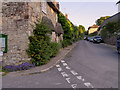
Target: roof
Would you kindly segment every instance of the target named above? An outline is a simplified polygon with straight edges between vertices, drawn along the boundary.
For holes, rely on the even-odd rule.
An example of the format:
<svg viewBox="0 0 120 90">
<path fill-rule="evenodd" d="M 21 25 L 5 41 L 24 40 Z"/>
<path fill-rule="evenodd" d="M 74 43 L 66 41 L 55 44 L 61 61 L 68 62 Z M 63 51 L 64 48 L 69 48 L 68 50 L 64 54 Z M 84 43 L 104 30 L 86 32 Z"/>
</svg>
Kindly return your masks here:
<svg viewBox="0 0 120 90">
<path fill-rule="evenodd" d="M 88 28 L 88 29 L 93 28 L 99 28 L 99 26 L 95 24 L 94 25 Z"/>
<path fill-rule="evenodd" d="M 116 4 L 119 4 L 120 2 L 119 0 Z"/>
<path fill-rule="evenodd" d="M 54 26 L 51 20 L 45 16 L 43 16 L 42 19 L 43 24 L 47 25 L 49 29 L 50 28 L 52 31 L 56 31 L 55 30 Z"/>
<path fill-rule="evenodd" d="M 56 23 L 56 25 L 55 29 L 56 33 L 60 34 L 64 34 L 64 33 L 63 29 L 60 23 Z"/>
<path fill-rule="evenodd" d="M 50 0 L 51 1 L 47 2 L 50 7 L 57 13 L 60 13 L 59 8 L 60 7 L 58 7 Z"/>
</svg>

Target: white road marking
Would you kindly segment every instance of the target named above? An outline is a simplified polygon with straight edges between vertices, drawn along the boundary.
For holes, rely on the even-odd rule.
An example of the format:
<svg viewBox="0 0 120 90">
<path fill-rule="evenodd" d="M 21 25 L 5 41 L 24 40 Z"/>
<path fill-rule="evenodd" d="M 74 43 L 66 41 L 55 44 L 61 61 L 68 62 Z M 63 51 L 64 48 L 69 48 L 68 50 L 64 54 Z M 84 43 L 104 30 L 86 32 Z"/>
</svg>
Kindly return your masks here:
<svg viewBox="0 0 120 90">
<path fill-rule="evenodd" d="M 78 76 L 76 77 L 80 80 L 82 80 L 82 76 Z"/>
<path fill-rule="evenodd" d="M 62 60 L 60 61 L 63 63 L 66 61 Z"/>
<path fill-rule="evenodd" d="M 63 66 L 67 66 L 67 63 L 63 63 Z"/>
<path fill-rule="evenodd" d="M 87 82 L 85 83 L 84 84 L 84 85 L 90 88 L 95 88 L 90 84 L 92 83 Z"/>
<path fill-rule="evenodd" d="M 83 77 L 82 81 L 84 82 L 85 80 Z"/>
<path fill-rule="evenodd" d="M 87 87 L 90 88 L 94 88 L 90 82 L 85 82 L 85 81 L 85 79 L 81 76 L 76 76 L 77 75 L 79 74 L 73 70 L 69 71 L 74 75 L 77 77 L 76 78 L 83 81 L 84 82 L 86 83 L 83 84 Z M 70 76 L 65 72 L 61 72 L 62 71 L 63 71 L 59 64 L 56 65 L 56 66 L 59 72 L 60 70 L 61 73 L 63 77 L 67 77 L 66 80 L 68 83 L 72 83 L 70 81 L 70 78 L 67 78 Z M 64 67 L 69 70 L 72 69 L 67 65 L 68 64 L 64 62 L 66 61 L 62 60 L 60 61 L 64 64 L 62 65 L 67 67 Z M 71 84 L 72 88 L 75 88 L 73 89 L 77 88 L 77 84 L 72 84 L 72 86 Z M 59 83 L 58 84 L 59 86 Z"/>
<path fill-rule="evenodd" d="M 64 77 L 68 77 L 68 74 L 64 73 L 66 72 L 61 72 L 62 76 Z"/>
<path fill-rule="evenodd" d="M 67 67 L 65 68 L 70 70 L 70 67 L 69 66 L 65 66 Z"/>
<path fill-rule="evenodd" d="M 76 76 L 78 79 L 83 81 L 84 83 L 85 79 L 81 77 L 83 76 Z"/>
<path fill-rule="evenodd" d="M 70 83 L 70 78 L 66 78 L 67 82 Z"/>
<path fill-rule="evenodd" d="M 72 70 L 70 72 L 74 75 L 78 75 L 78 73 Z"/>
<path fill-rule="evenodd" d="M 58 68 L 58 71 L 62 71 L 62 68 Z"/>
<path fill-rule="evenodd" d="M 61 66 L 57 64 L 56 67 L 60 67 Z"/>
<path fill-rule="evenodd" d="M 77 88 L 77 84 L 72 84 L 72 86 L 71 84 L 72 88 L 75 88 L 73 89 Z"/>
</svg>

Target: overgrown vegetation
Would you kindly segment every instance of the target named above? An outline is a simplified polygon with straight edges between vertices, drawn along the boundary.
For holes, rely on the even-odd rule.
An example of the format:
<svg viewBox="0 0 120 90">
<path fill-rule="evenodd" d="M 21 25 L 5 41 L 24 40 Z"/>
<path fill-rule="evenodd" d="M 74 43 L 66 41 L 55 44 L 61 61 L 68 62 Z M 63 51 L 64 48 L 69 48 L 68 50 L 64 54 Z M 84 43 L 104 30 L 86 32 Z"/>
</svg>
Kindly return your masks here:
<svg viewBox="0 0 120 90">
<path fill-rule="evenodd" d="M 48 63 L 50 59 L 51 58 L 56 56 L 59 50 L 59 44 L 55 42 L 51 42 L 50 39 L 49 34 L 50 36 L 51 30 L 46 26 L 48 25 L 43 24 L 41 20 L 41 23 L 40 21 L 36 21 L 38 22 L 35 22 L 35 26 L 33 32 L 33 36 L 30 36 L 29 38 L 30 42 L 29 47 L 27 51 L 28 54 L 31 59 L 32 63 L 36 65 L 37 66 L 38 66 Z"/>
<path fill-rule="evenodd" d="M 105 20 L 106 19 L 110 17 L 111 16 L 107 16 L 103 17 L 100 17 L 100 18 L 96 20 L 96 25 L 100 26 Z"/>
<path fill-rule="evenodd" d="M 65 16 L 60 13 L 59 15 L 58 13 L 58 22 L 61 23 L 62 27 L 64 31 L 63 39 L 62 46 L 63 48 L 69 46 L 67 45 L 71 45 L 73 41 L 73 30 L 71 22 L 66 19 Z"/>
<path fill-rule="evenodd" d="M 114 36 L 118 36 L 117 35 L 120 31 L 120 20 L 117 21 L 119 22 L 110 22 L 106 24 L 101 32 L 101 34 L 100 34 L 103 39 L 109 38 Z"/>
<path fill-rule="evenodd" d="M 63 39 L 62 46 L 63 48 L 69 46 L 67 45 L 71 45 L 74 41 L 78 41 L 79 39 L 83 39 L 85 30 L 85 29 L 81 24 L 78 28 L 78 26 L 74 26 L 63 14 L 59 13 L 58 16 L 58 22 L 61 23 L 62 27 L 64 31 Z"/>
</svg>

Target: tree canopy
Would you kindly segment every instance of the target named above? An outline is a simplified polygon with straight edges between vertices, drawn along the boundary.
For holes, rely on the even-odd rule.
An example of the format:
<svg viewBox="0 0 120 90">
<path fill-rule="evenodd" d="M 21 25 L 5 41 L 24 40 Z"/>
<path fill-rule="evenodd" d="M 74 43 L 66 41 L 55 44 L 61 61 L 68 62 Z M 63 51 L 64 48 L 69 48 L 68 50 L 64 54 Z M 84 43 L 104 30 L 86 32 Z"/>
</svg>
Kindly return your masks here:
<svg viewBox="0 0 120 90">
<path fill-rule="evenodd" d="M 111 16 L 107 16 L 103 17 L 100 17 L 100 18 L 96 20 L 96 25 L 100 26 L 104 21 L 106 19 L 110 17 Z"/>
</svg>

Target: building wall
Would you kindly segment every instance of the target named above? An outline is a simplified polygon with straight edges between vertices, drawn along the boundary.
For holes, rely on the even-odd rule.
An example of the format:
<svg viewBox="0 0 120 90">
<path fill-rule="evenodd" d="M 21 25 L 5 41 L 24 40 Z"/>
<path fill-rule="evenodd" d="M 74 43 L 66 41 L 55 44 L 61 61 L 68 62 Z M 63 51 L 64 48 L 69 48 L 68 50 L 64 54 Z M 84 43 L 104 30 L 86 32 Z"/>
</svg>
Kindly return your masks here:
<svg viewBox="0 0 120 90">
<path fill-rule="evenodd" d="M 97 31 L 98 28 L 90 28 L 89 30 L 89 34 L 94 33 L 96 31 Z"/>
<path fill-rule="evenodd" d="M 29 62 L 30 60 L 30 59 L 27 55 L 26 51 L 28 47 L 29 42 L 28 37 L 28 36 L 32 35 L 33 30 L 31 26 L 31 24 L 35 24 L 33 23 L 38 19 L 42 20 L 42 16 L 46 16 L 51 19 L 54 25 L 55 25 L 57 20 L 56 19 L 56 13 L 53 11 L 51 9 L 48 5 L 49 4 L 45 4 L 47 5 L 47 14 L 43 13 L 41 7 L 41 2 L 23 2 L 10 2 L 8 3 L 2 3 L 2 9 L 3 13 L 2 20 L 2 33 L 8 35 L 8 40 L 7 44 L 8 48 L 8 52 L 6 53 L 4 53 L 3 60 L 3 65 L 20 64 L 24 62 Z"/>
</svg>

